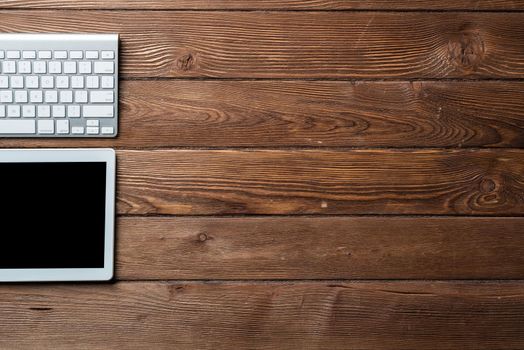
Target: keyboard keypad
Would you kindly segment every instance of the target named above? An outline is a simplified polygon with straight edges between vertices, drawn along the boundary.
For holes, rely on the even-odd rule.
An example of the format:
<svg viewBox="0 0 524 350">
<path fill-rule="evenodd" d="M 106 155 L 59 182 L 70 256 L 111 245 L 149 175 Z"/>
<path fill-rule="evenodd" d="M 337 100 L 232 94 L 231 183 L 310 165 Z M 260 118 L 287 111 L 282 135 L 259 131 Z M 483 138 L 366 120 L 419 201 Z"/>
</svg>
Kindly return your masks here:
<svg viewBox="0 0 524 350">
<path fill-rule="evenodd" d="M 117 93 L 115 81 L 117 71 L 116 50 L 43 49 L 6 49 L 13 46 L 5 46 L 0 52 L 0 137 L 12 135 L 75 136 L 114 136 L 116 131 L 117 104 Z M 0 35 L 0 44 L 2 44 L 2 35 Z M 29 45 L 22 43 L 20 47 Z"/>
</svg>

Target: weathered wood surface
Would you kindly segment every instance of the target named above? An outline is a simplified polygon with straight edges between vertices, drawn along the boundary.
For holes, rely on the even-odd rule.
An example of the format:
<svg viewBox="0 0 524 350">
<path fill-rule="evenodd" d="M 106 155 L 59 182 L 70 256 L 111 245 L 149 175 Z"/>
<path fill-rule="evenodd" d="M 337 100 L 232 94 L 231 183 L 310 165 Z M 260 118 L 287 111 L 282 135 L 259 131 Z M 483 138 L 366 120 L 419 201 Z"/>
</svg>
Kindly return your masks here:
<svg viewBox="0 0 524 350">
<path fill-rule="evenodd" d="M 467 218 L 451 217 L 435 218 L 419 217 L 409 218 L 387 217 L 246 217 L 235 218 L 143 217 L 123 217 L 118 220 L 117 278 L 121 280 L 226 279 L 453 279 L 498 279 L 502 278 L 519 279 L 524 278 L 524 218 Z"/>
<path fill-rule="evenodd" d="M 524 207 L 524 119 L 524 2 L 520 0 L 477 1 L 233 0 L 112 1 L 90 0 L 7 0 L 0 2 L 0 32 L 116 32 L 121 34 L 120 136 L 113 140 L 0 140 L 0 147 L 118 147 L 118 206 L 116 284 L 5 284 L 0 286 L 0 349 L 412 349 L 524 349 L 524 248 L 522 230 Z"/>
<path fill-rule="evenodd" d="M 524 82 L 470 81 L 466 82 L 446 81 L 397 82 L 286 81 L 204 81 L 176 80 L 172 81 L 121 81 L 119 135 L 117 139 L 29 139 L 23 140 L 24 147 L 116 147 L 121 148 L 226 147 L 392 147 L 524 147 Z M 21 147 L 21 139 L 0 139 L 0 147 Z"/>
<path fill-rule="evenodd" d="M 121 58 L 120 71 L 123 77 L 136 77 L 281 78 L 292 79 L 315 78 L 356 79 L 441 78 L 524 78 L 524 31 L 522 27 L 524 13 L 475 13 L 395 12 L 269 12 L 258 11 L 238 12 L 214 11 L 203 12 L 187 11 L 73 11 L 65 10 L 43 11 L 5 11 L 0 11 L 0 32 L 115 32 L 121 34 Z"/>
<path fill-rule="evenodd" d="M 520 282 L 373 282 L 355 283 L 335 282 L 313 283 L 143 283 L 124 282 L 113 285 L 50 285 L 44 286 L 15 285 L 0 287 L 0 347 L 10 349 L 48 348 L 53 349 L 102 349 L 115 348 L 138 349 L 294 349 L 482 349 L 519 349 L 524 347 L 524 285 Z"/>
<path fill-rule="evenodd" d="M 130 214 L 169 214 L 180 215 L 221 214 L 427 214 L 453 215 L 457 214 L 490 215 L 522 215 L 524 211 L 524 150 L 495 150 L 374 150 L 326 151 L 313 150 L 289 151 L 270 150 L 248 151 L 228 150 L 222 151 L 192 150 L 120 151 L 118 155 L 118 212 Z"/>
<path fill-rule="evenodd" d="M 65 9 L 146 9 L 157 10 L 161 9 L 170 10 L 184 9 L 201 10 L 219 9 L 236 10 L 337 10 L 347 9 L 351 10 L 355 9 L 364 10 L 368 9 L 377 10 L 524 10 L 524 4 L 523 0 L 455 0 L 434 1 L 430 0 L 404 0 L 398 1 L 382 0 L 281 0 L 163 0 L 30 0 L 3 0 L 0 4 L 0 8 Z"/>
</svg>

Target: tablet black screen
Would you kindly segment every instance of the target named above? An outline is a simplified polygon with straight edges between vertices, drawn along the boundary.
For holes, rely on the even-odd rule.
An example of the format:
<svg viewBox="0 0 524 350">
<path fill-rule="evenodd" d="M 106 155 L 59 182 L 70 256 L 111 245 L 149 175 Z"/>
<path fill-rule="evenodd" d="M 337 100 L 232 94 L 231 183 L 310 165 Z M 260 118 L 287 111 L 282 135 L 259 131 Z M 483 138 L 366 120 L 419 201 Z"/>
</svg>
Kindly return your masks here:
<svg viewBox="0 0 524 350">
<path fill-rule="evenodd" d="M 69 268 L 102 268 L 104 264 L 106 169 L 106 162 L 69 162 L 65 163 L 0 163 L 0 216 L 0 268 L 9 269 Z"/>
</svg>

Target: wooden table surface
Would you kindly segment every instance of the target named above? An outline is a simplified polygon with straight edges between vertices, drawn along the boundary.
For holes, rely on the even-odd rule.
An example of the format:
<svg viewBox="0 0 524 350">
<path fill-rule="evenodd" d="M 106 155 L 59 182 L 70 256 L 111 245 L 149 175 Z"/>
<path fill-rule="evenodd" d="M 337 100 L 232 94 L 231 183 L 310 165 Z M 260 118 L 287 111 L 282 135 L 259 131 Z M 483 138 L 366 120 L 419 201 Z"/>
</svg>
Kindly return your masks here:
<svg viewBox="0 0 524 350">
<path fill-rule="evenodd" d="M 0 349 L 524 349 L 524 0 L 422 0 L 143 0 L 3 0 L 0 4 L 0 32 L 116 32 L 121 34 L 121 87 L 120 136 L 113 140 L 0 140 L 0 147 L 116 147 L 118 160 L 116 281 L 112 283 L 5 284 L 0 286 Z"/>
</svg>

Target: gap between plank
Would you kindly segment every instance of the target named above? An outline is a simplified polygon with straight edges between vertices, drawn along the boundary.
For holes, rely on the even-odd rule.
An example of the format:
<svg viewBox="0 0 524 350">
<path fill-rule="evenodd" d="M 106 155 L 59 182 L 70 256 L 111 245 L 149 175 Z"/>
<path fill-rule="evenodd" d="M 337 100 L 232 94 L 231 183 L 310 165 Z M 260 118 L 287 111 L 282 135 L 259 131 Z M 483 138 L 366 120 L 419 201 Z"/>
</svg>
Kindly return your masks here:
<svg viewBox="0 0 524 350">
<path fill-rule="evenodd" d="M 524 279 L 295 279 L 209 279 L 179 279 L 156 279 L 119 280 L 117 279 L 111 282 L 114 283 L 122 282 L 129 283 L 137 283 L 150 282 L 176 284 L 302 284 L 313 283 L 332 284 L 343 283 L 362 284 L 379 282 L 392 283 L 418 283 L 423 282 L 436 283 L 440 282 L 449 283 L 464 283 L 479 284 L 502 283 L 524 283 Z"/>
<path fill-rule="evenodd" d="M 108 281 L 81 281 L 61 282 L 47 281 L 35 283 L 36 282 L 6 282 L 3 286 L 32 285 L 45 285 L 49 286 L 66 284 L 70 286 L 79 285 L 112 285 L 120 283 L 132 283 L 179 284 L 208 285 L 245 285 L 249 284 L 256 285 L 295 285 L 316 283 L 319 284 L 333 284 L 335 288 L 337 284 L 369 284 L 378 282 L 391 284 L 402 283 L 408 283 L 412 284 L 423 283 L 469 284 L 475 285 L 484 284 L 499 284 L 524 283 L 524 279 L 295 279 L 297 280 L 289 279 L 197 279 L 193 280 L 183 279 L 144 279 L 130 280 L 124 279 L 122 280 L 116 279 Z"/>
<path fill-rule="evenodd" d="M 121 81 L 238 81 L 242 82 L 261 81 L 270 81 L 309 82 L 324 82 L 328 81 L 356 83 L 363 82 L 400 82 L 404 83 L 415 82 L 519 82 L 524 81 L 524 78 L 448 78 L 444 77 L 440 78 L 431 78 L 427 77 L 417 78 L 332 78 L 328 77 L 318 78 L 281 78 L 277 77 L 269 78 L 225 77 L 142 77 L 122 76 L 119 77 Z"/>
<path fill-rule="evenodd" d="M 292 152 L 313 151 L 331 151 L 335 152 L 368 151 L 390 151 L 400 153 L 406 153 L 420 151 L 457 151 L 478 152 L 487 151 L 496 152 L 501 150 L 510 151 L 519 151 L 524 150 L 524 147 L 459 147 L 453 146 L 431 147 L 413 147 L 411 146 L 401 147 L 383 146 L 385 147 L 332 146 L 261 146 L 248 147 L 242 146 L 213 147 L 191 146 L 164 146 L 142 147 L 118 146 L 112 146 L 113 149 L 120 151 L 228 151 L 247 152 L 270 151 L 288 151 Z M 18 146 L 4 146 L 3 149 L 33 148 L 37 149 L 42 148 L 58 148 L 58 146 L 39 146 L 22 147 Z M 96 141 L 105 142 L 101 138 Z M 86 143 L 91 142 L 85 139 Z"/>
<path fill-rule="evenodd" d="M 506 216 L 502 214 L 481 215 L 451 214 L 378 214 L 374 213 L 366 214 L 365 213 L 361 214 L 159 214 L 155 213 L 147 214 L 137 214 L 121 213 L 116 215 L 116 217 L 127 218 L 214 218 L 218 219 L 235 218 L 241 218 L 245 219 L 250 218 L 324 218 L 342 217 L 355 218 L 361 217 L 380 218 L 459 218 L 463 219 L 502 218 L 506 219 L 511 218 L 522 218 L 524 215 L 510 215 Z"/>
<path fill-rule="evenodd" d="M 425 9 L 421 8 L 403 9 L 312 9 L 281 8 L 273 9 L 245 8 L 240 9 L 238 8 L 212 8 L 208 9 L 188 8 L 173 9 L 157 8 L 97 8 L 75 7 L 13 7 L 2 7 L 0 4 L 0 11 L 10 11 L 14 12 L 21 11 L 67 11 L 90 12 L 100 11 L 117 12 L 121 11 L 124 12 L 195 12 L 197 13 L 206 12 L 296 12 L 308 13 L 325 12 L 373 12 L 396 13 L 524 13 L 524 8 L 518 9 L 473 9 L 469 8 L 459 9 Z"/>
</svg>

